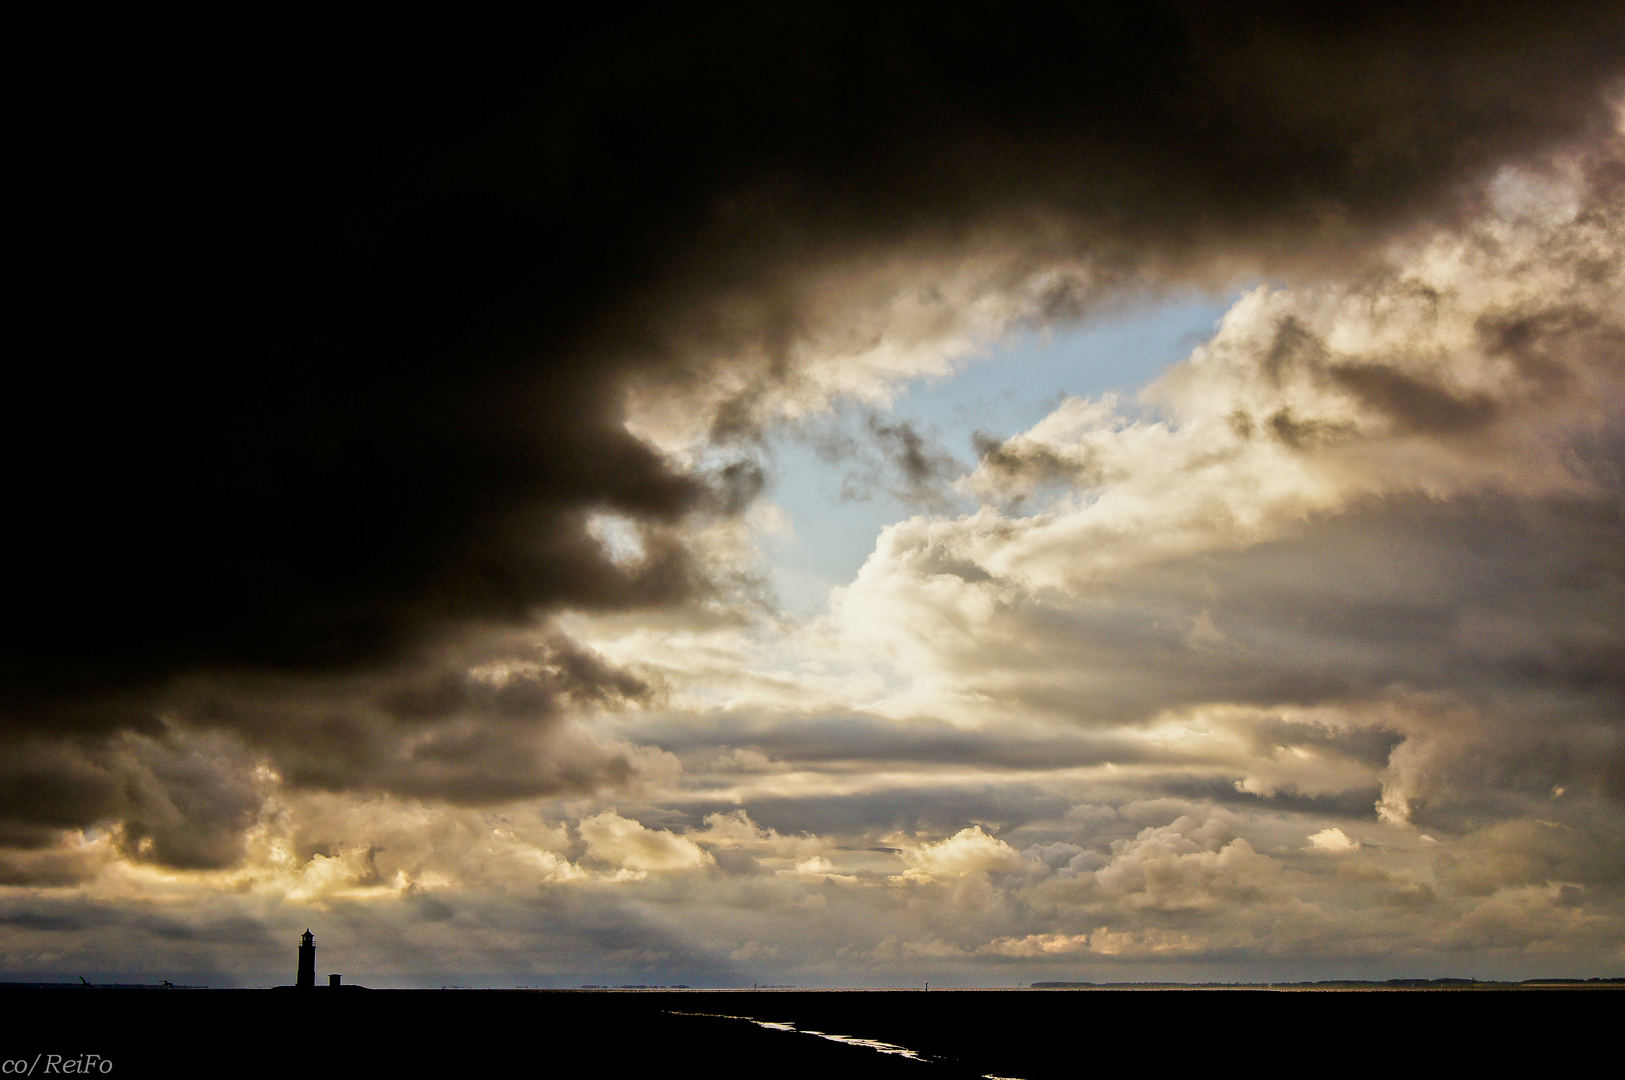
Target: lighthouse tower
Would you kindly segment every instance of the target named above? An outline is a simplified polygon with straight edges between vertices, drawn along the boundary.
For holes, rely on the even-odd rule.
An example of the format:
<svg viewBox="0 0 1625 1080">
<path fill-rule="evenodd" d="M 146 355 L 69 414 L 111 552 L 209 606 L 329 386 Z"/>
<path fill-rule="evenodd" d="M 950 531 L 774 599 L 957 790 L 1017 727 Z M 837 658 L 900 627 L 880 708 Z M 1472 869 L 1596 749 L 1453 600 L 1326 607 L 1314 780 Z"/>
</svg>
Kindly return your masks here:
<svg viewBox="0 0 1625 1080">
<path fill-rule="evenodd" d="M 302 936 L 298 954 L 298 962 L 296 988 L 315 988 L 315 948 L 313 933 L 308 928 Z"/>
</svg>

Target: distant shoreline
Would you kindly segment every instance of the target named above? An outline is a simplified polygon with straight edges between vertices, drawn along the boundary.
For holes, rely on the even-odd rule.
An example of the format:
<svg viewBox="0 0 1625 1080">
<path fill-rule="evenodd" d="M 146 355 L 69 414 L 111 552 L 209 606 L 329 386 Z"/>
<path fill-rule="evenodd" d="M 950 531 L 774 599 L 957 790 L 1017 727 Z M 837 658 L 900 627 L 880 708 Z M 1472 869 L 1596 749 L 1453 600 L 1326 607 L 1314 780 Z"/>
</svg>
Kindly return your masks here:
<svg viewBox="0 0 1625 1080">
<path fill-rule="evenodd" d="M 1554 978 L 1507 981 L 1448 978 L 1431 979 L 1331 980 L 1280 982 L 1207 982 L 1191 983 L 1170 981 L 1097 983 L 1078 981 L 1043 981 L 1016 987 L 936 987 L 927 991 L 919 987 L 840 987 L 826 988 L 787 986 L 741 987 L 706 987 L 638 985 L 587 985 L 572 987 L 451 987 L 371 988 L 383 992 L 441 993 L 644 994 L 793 994 L 895 993 L 899 994 L 946 993 L 1004 993 L 1038 991 L 1198 991 L 1518 991 L 1625 989 L 1625 977 L 1603 978 Z M 112 990 L 135 991 L 191 990 L 236 991 L 291 990 L 287 986 L 224 987 L 154 983 L 89 983 L 58 981 L 0 981 L 0 992 Z M 368 989 L 356 984 L 343 989 Z M 310 992 L 317 993 L 329 987 L 315 987 Z"/>
<path fill-rule="evenodd" d="M 1531 990 L 1625 988 L 1625 978 L 1555 979 L 1531 979 L 1516 982 L 1451 978 L 1427 979 L 1396 979 L 1383 980 L 1329 980 L 1261 983 L 1189 983 L 1167 982 L 1101 983 L 1055 981 L 1035 982 L 1028 988 L 1036 990 L 1112 990 L 1116 989 L 1243 990 L 1378 990 L 1403 991 L 1431 990 L 1450 991 L 1473 990 Z"/>
</svg>

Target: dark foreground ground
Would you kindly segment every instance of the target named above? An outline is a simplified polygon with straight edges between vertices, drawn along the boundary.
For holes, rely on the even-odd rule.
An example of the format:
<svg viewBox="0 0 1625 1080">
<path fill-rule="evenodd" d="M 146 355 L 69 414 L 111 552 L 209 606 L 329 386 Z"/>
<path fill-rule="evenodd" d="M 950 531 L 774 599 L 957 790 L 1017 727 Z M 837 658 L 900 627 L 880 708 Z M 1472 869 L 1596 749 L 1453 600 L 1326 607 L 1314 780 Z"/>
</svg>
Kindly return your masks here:
<svg viewBox="0 0 1625 1080">
<path fill-rule="evenodd" d="M 579 1077 L 673 1076 L 970 1077 L 1074 1078 L 1131 1062 L 1157 1073 L 1172 1068 L 1276 1060 L 1290 1046 L 1342 1047 L 1334 1056 L 1405 1033 L 1408 1067 L 1456 1065 L 1508 1055 L 1544 1054 L 1556 1030 L 1586 1030 L 1585 1016 L 1618 1015 L 1619 987 L 1594 986 L 1505 992 L 1372 990 L 1142 989 L 959 991 L 734 991 L 234 990 L 0 990 L 0 1053 L 8 1074 L 67 1075 L 66 1066 L 95 1075 L 471 1076 L 500 1075 Z M 915 1052 L 914 1058 L 820 1037 L 812 1032 L 883 1042 Z M 794 1026 L 795 1030 L 765 1028 L 752 1019 Z"/>
</svg>

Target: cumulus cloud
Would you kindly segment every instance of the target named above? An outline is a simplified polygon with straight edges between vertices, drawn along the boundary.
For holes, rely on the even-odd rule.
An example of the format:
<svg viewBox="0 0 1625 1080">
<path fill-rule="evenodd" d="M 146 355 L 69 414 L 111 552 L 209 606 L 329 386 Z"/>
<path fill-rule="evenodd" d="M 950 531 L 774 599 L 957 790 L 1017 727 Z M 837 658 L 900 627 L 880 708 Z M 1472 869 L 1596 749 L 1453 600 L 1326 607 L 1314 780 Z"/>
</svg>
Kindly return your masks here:
<svg viewBox="0 0 1625 1080">
<path fill-rule="evenodd" d="M 689 840 L 665 830 L 652 830 L 621 816 L 612 809 L 579 821 L 578 828 L 592 858 L 635 872 L 664 871 L 691 869 L 710 864 L 714 861 L 711 855 Z"/>
<path fill-rule="evenodd" d="M 1184 816 L 1167 826 L 1145 829 L 1131 840 L 1113 842 L 1111 861 L 1093 874 L 1093 880 L 1104 892 L 1124 897 L 1133 906 L 1169 910 L 1215 908 L 1239 901 L 1260 903 L 1274 895 L 1279 868 L 1272 859 L 1256 851 L 1244 837 L 1227 838 L 1228 825 L 1214 818 L 1202 824 Z"/>
<path fill-rule="evenodd" d="M 1312 834 L 1308 838 L 1310 847 L 1315 850 L 1335 854 L 1356 850 L 1360 845 L 1337 827 L 1331 827 Z"/>
<path fill-rule="evenodd" d="M 937 842 L 928 842 L 904 853 L 911 866 L 904 876 L 914 880 L 926 880 L 1000 871 L 1020 871 L 1025 865 L 1021 855 L 1004 842 L 984 832 L 981 826 L 977 825 L 962 830 L 953 836 Z"/>
</svg>

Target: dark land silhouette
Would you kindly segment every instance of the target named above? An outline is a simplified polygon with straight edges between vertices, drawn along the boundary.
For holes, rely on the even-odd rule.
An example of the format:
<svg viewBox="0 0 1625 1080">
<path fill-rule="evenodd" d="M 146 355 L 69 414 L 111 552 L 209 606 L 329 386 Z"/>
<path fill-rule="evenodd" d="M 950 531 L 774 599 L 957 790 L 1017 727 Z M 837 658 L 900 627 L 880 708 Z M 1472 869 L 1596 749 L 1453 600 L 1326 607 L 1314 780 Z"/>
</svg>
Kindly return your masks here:
<svg viewBox="0 0 1625 1080">
<path fill-rule="evenodd" d="M 474 1071 L 497 1059 L 541 1069 L 610 1075 L 667 1074 L 686 1070 L 776 1076 L 1070 1078 L 1126 1048 L 1155 1054 L 1158 1067 L 1208 1067 L 1231 1041 L 1271 1040 L 1280 1032 L 1421 1029 L 1495 1032 L 1485 1041 L 1438 1040 L 1421 1050 L 1413 1065 L 1460 1065 L 1482 1054 L 1538 1045 L 1555 1023 L 1571 1030 L 1579 993 L 1618 993 L 1625 981 L 1548 980 L 1521 984 L 1450 981 L 1450 986 L 1356 983 L 1204 988 L 1173 985 L 1055 990 L 810 991 L 582 990 L 377 990 L 365 995 L 286 994 L 261 990 L 115 991 L 45 994 L 18 984 L 0 985 L 0 1007 L 14 1026 L 4 1056 L 93 1053 L 112 1059 L 119 1075 L 204 1063 L 223 1073 L 242 1065 L 214 1041 L 189 1043 L 177 1032 L 304 1031 L 304 1054 L 324 1068 L 423 1075 L 442 1070 Z M 915 1059 L 828 1037 L 879 1042 L 914 1052 Z M 1594 1001 L 1605 1009 L 1613 996 Z"/>
<path fill-rule="evenodd" d="M 1300 1027 L 1474 1022 L 1529 1026 L 1530 1018 L 1574 1002 L 1573 992 L 1625 991 L 1625 979 L 1552 979 L 1494 983 L 1452 978 L 1244 984 L 1042 982 L 1012 990 L 832 990 L 769 989 L 711 990 L 632 984 L 563 990 L 400 990 L 341 996 L 180 987 L 167 980 L 146 984 L 95 984 L 79 975 L 77 983 L 0 983 L 0 1010 L 11 1020 L 28 1017 L 27 1036 L 0 1050 L 9 1061 L 42 1055 L 107 1059 L 124 1076 L 158 1066 L 206 1062 L 222 1072 L 241 1063 L 213 1059 L 204 1044 L 179 1052 L 157 1032 L 234 1030 L 244 1024 L 319 1032 L 309 1052 L 329 1067 L 371 1072 L 468 1071 L 491 1055 L 542 1054 L 548 1062 L 626 1074 L 702 1064 L 707 1072 L 759 1072 L 782 1076 L 1076 1077 L 1086 1047 L 1077 1040 L 1077 1024 L 1114 1039 L 1146 1042 L 1167 1029 L 1233 1024 Z M 308 928 L 297 946 L 295 983 L 276 990 L 316 990 L 316 943 Z M 1202 1041 L 1158 1048 L 1161 1064 L 1203 1064 Z M 329 988 L 358 988 L 332 973 Z M 537 1050 L 536 1031 L 547 1032 L 546 1050 Z M 37 992 L 55 989 L 80 991 L 75 996 Z"/>
</svg>

